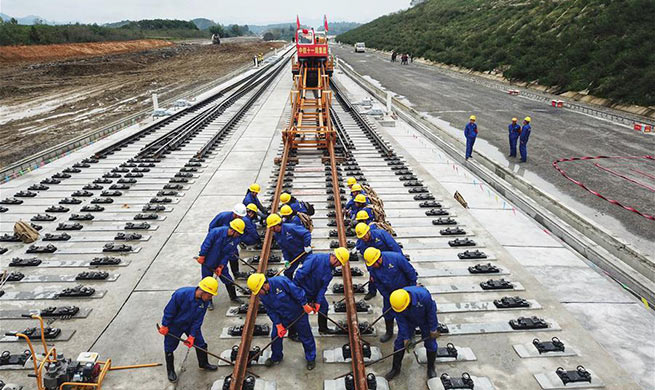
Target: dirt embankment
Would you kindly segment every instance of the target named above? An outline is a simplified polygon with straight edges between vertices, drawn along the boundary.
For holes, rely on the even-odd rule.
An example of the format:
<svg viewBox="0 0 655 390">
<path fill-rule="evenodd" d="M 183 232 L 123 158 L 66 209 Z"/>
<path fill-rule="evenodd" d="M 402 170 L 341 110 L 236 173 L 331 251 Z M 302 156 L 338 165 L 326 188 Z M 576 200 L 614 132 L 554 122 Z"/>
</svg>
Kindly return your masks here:
<svg viewBox="0 0 655 390">
<path fill-rule="evenodd" d="M 89 57 L 122 53 L 126 53 L 171 46 L 175 44 L 167 40 L 148 39 L 140 40 L 113 42 L 96 42 L 46 45 L 4 46 L 0 46 L 0 62 L 6 63 L 23 62 L 29 62 L 60 59 Z"/>
<path fill-rule="evenodd" d="M 6 165 L 139 111 L 152 107 L 151 94 L 157 93 L 161 102 L 210 83 L 244 65 L 251 64 L 254 55 L 280 47 L 284 44 L 250 40 L 243 42 L 228 42 L 220 45 L 200 44 L 173 44 L 165 47 L 115 54 L 78 57 L 52 61 L 19 61 L 0 65 L 0 166 Z M 126 42 L 114 42 L 117 49 Z"/>
</svg>

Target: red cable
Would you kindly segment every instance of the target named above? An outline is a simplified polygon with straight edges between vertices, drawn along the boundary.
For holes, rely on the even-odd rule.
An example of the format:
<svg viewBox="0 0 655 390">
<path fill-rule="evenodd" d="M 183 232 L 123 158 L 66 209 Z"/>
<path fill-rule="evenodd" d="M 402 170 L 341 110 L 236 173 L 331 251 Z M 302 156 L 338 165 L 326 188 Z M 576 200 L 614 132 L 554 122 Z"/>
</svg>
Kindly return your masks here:
<svg viewBox="0 0 655 390">
<path fill-rule="evenodd" d="M 597 163 L 593 164 L 597 167 L 614 175 L 622 178 L 639 186 L 647 189 L 651 191 L 655 192 L 655 188 L 651 187 L 636 180 L 630 178 L 612 169 L 605 167 L 604 167 Z"/>
<path fill-rule="evenodd" d="M 655 157 L 648 155 L 639 157 L 635 156 L 624 157 L 618 156 L 594 156 L 596 157 L 588 156 L 582 157 L 564 158 L 557 160 L 552 163 L 553 167 L 561 173 L 566 178 L 589 192 L 610 203 L 618 206 L 624 209 L 635 213 L 649 220 L 655 221 L 655 216 L 643 213 L 632 207 L 623 205 L 619 201 L 607 198 L 601 194 L 589 188 L 583 183 L 574 179 L 567 174 L 566 171 L 559 167 L 558 164 L 562 162 L 580 161 L 584 160 L 603 159 L 615 158 L 620 159 L 639 159 L 643 158 L 653 160 L 655 160 Z"/>
</svg>

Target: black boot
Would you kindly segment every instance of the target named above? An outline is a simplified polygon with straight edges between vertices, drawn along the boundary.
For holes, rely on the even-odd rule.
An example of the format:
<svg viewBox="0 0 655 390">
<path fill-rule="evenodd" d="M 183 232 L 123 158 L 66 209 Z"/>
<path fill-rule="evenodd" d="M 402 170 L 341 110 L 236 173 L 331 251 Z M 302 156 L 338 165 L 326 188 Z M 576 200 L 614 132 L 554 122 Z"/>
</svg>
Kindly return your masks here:
<svg viewBox="0 0 655 390">
<path fill-rule="evenodd" d="M 369 300 L 373 298 L 377 295 L 375 290 L 369 290 L 365 296 L 364 295 L 364 300 L 368 301 Z"/>
<path fill-rule="evenodd" d="M 427 352 L 427 377 L 428 379 L 435 378 L 437 375 L 435 368 L 435 361 L 437 354 L 436 350 L 432 352 L 428 351 Z"/>
<path fill-rule="evenodd" d="M 392 367 L 390 371 L 386 374 L 385 375 L 385 379 L 389 381 L 391 380 L 399 374 L 401 370 L 403 356 L 405 351 L 403 350 L 394 354 L 393 359 Z"/>
<path fill-rule="evenodd" d="M 208 360 L 208 356 L 206 352 L 201 350 L 197 348 L 195 348 L 199 366 L 201 368 L 208 371 L 216 371 L 218 367 L 215 365 L 209 364 Z"/>
<path fill-rule="evenodd" d="M 234 258 L 229 261 L 230 269 L 232 273 L 232 274 L 236 279 L 236 275 L 238 275 L 239 271 L 239 260 L 235 258 Z"/>
<path fill-rule="evenodd" d="M 234 284 L 230 284 L 226 286 L 226 287 L 230 300 L 238 304 L 242 304 L 244 302 L 239 298 L 237 297 L 235 285 Z"/>
<path fill-rule="evenodd" d="M 392 339 L 393 335 L 394 324 L 394 320 L 392 319 L 389 320 L 385 319 L 385 325 L 386 331 L 384 335 L 380 337 L 380 341 L 382 342 L 386 342 Z"/>
<path fill-rule="evenodd" d="M 334 329 L 328 327 L 328 320 L 326 316 L 328 316 L 321 313 L 318 318 L 318 325 L 319 329 L 318 329 L 320 334 L 334 334 L 336 333 Z"/>
<path fill-rule="evenodd" d="M 171 352 L 166 352 L 165 355 L 166 365 L 168 380 L 173 383 L 176 383 L 178 379 L 174 366 L 174 354 Z"/>
</svg>

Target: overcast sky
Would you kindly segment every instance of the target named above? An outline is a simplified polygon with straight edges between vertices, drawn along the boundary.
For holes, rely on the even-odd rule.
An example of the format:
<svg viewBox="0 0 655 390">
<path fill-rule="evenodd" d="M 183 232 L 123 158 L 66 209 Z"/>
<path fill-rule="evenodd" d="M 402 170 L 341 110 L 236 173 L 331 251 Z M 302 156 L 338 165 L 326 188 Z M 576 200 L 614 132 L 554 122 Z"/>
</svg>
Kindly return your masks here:
<svg viewBox="0 0 655 390">
<path fill-rule="evenodd" d="M 282 0 L 170 0 L 0 0 L 0 12 L 15 17 L 35 15 L 50 21 L 64 22 L 75 21 L 86 23 L 105 23 L 129 19 L 133 20 L 162 18 L 187 20 L 201 17 L 211 19 L 224 24 L 265 24 L 294 21 L 297 13 L 302 23 L 319 24 L 325 13 L 330 21 L 342 21 L 367 22 L 377 17 L 409 6 L 409 0 L 326 0 L 322 1 L 308 0 Z"/>
</svg>

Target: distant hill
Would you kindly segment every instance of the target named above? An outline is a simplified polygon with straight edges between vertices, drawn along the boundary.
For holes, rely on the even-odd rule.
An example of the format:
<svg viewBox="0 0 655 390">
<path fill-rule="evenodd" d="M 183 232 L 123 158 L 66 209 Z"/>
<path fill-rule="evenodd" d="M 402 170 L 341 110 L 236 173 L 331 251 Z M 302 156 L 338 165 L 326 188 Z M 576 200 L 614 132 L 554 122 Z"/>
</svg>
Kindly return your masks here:
<svg viewBox="0 0 655 390">
<path fill-rule="evenodd" d="M 55 24 L 57 23 L 47 21 L 43 18 L 33 15 L 29 15 L 24 17 L 14 17 L 20 25 L 32 25 L 37 22 L 41 24 Z M 0 17 L 3 21 L 8 22 L 11 20 L 12 16 L 4 14 L 5 13 L 0 13 Z"/>
<path fill-rule="evenodd" d="M 481 71 L 498 71 L 511 80 L 534 82 L 560 91 L 585 91 L 592 95 L 611 99 L 618 103 L 655 106 L 655 42 L 652 25 L 655 18 L 655 0 L 579 0 L 557 1 L 527 0 L 429 0 L 410 9 L 381 17 L 338 36 L 338 40 L 346 43 L 365 42 L 367 47 L 408 52 L 415 56 Z"/>
<path fill-rule="evenodd" d="M 328 21 L 329 35 L 338 35 L 344 33 L 360 26 L 360 23 L 350 22 L 335 22 L 331 23 Z M 317 28 L 317 31 L 323 31 L 325 27 L 321 26 Z"/>
<path fill-rule="evenodd" d="M 10 20 L 11 18 L 12 17 L 3 13 L 0 13 L 0 18 L 4 21 L 6 22 Z"/>
<path fill-rule="evenodd" d="M 212 20 L 204 18 L 198 18 L 190 20 L 197 26 L 198 29 L 203 30 L 207 30 L 211 27 L 217 25 L 217 23 Z"/>
</svg>

